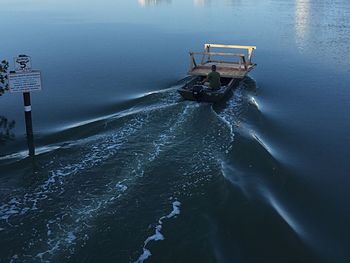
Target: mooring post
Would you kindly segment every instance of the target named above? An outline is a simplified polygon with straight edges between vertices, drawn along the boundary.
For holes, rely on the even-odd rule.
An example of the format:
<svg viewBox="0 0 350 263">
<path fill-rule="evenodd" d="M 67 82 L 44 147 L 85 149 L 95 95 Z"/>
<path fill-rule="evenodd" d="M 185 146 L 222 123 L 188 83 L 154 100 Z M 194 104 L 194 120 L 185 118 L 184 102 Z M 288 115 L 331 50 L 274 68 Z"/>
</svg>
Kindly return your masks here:
<svg viewBox="0 0 350 263">
<path fill-rule="evenodd" d="M 35 154 L 34 141 L 33 136 L 32 117 L 31 113 L 31 109 L 30 92 L 23 92 L 24 107 L 25 115 L 26 132 L 27 138 L 28 147 L 30 156 L 34 156 Z"/>
</svg>

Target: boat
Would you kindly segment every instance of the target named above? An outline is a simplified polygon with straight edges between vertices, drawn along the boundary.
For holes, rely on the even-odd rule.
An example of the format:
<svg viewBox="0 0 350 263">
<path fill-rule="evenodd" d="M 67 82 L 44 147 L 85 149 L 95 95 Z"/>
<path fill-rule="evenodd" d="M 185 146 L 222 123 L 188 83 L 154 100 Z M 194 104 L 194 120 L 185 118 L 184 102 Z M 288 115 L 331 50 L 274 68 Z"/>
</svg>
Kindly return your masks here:
<svg viewBox="0 0 350 263">
<path fill-rule="evenodd" d="M 257 65 L 252 62 L 253 51 L 257 48 L 255 46 L 227 45 L 219 44 L 204 44 L 204 52 L 189 52 L 190 56 L 190 66 L 188 74 L 191 77 L 177 90 L 184 99 L 189 100 L 207 102 L 219 102 L 225 98 L 227 98 L 233 88 L 237 87 L 242 79 Z M 207 85 L 203 85 L 202 82 L 211 71 L 212 65 L 216 65 L 216 71 L 220 73 L 221 79 L 221 88 L 217 90 L 210 89 Z M 244 53 L 220 52 L 212 52 L 213 48 L 217 49 L 244 50 Z M 201 61 L 196 60 L 199 56 Z"/>
</svg>

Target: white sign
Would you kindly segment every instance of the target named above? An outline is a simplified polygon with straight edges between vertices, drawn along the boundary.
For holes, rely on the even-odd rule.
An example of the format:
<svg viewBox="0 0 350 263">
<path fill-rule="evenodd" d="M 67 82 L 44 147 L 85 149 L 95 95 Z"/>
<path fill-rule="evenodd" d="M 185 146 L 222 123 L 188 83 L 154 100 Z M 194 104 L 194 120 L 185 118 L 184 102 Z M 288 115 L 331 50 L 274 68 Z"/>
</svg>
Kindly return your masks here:
<svg viewBox="0 0 350 263">
<path fill-rule="evenodd" d="M 14 59 L 15 65 L 15 71 L 18 72 L 26 72 L 31 71 L 31 58 L 27 56 L 21 56 Z"/>
<path fill-rule="evenodd" d="M 41 75 L 40 71 L 31 71 L 33 72 L 14 73 L 10 73 L 9 76 L 9 84 L 10 92 L 24 92 L 37 91 L 42 89 L 41 84 Z"/>
</svg>

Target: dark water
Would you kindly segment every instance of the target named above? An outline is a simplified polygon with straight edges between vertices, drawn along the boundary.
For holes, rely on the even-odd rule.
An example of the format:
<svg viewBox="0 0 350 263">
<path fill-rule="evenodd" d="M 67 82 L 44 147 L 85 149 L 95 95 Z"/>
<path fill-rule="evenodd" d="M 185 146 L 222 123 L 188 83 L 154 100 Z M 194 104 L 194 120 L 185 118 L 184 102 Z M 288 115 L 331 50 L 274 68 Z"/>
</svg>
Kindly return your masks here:
<svg viewBox="0 0 350 263">
<path fill-rule="evenodd" d="M 0 98 L 0 262 L 144 262 L 199 262 L 350 262 L 350 226 L 349 190 L 350 104 L 350 2 L 346 0 L 220 0 L 59 1 L 36 1 L 2 0 L 0 4 L 0 17 L 2 32 L 0 40 L 0 59 L 11 59 L 22 52 L 31 56 L 33 67 L 42 71 L 44 91 L 32 93 L 33 115 L 37 155 L 33 159 L 27 156 L 21 94 L 6 94 Z M 188 63 L 188 50 L 201 50 L 203 43 L 217 43 L 257 45 L 254 61 L 259 65 L 240 85 L 229 100 L 219 105 L 182 101 L 176 91 L 179 81 L 185 77 Z"/>
</svg>

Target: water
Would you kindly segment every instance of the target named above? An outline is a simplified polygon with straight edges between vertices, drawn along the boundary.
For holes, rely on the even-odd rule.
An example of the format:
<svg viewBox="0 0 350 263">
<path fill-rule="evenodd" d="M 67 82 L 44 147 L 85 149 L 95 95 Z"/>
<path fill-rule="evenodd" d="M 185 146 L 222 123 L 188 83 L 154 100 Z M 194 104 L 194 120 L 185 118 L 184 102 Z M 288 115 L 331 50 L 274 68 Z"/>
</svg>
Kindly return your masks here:
<svg viewBox="0 0 350 263">
<path fill-rule="evenodd" d="M 21 53 L 31 55 L 33 67 L 42 71 L 44 90 L 32 93 L 33 119 L 37 155 L 33 159 L 27 156 L 21 94 L 6 94 L 0 98 L 1 131 L 0 142 L 0 262 L 349 262 L 350 211 L 346 202 L 349 198 L 348 160 L 350 141 L 350 108 L 348 84 L 350 80 L 350 1 L 312 0 L 210 0 L 73 1 L 36 1 L 2 0 L 0 12 L 1 29 L 0 58 L 9 60 L 13 67 L 12 58 Z M 188 63 L 188 50 L 201 50 L 204 43 L 257 45 L 254 61 L 259 65 L 240 85 L 229 100 L 218 105 L 183 101 L 175 90 L 186 75 Z"/>
</svg>

